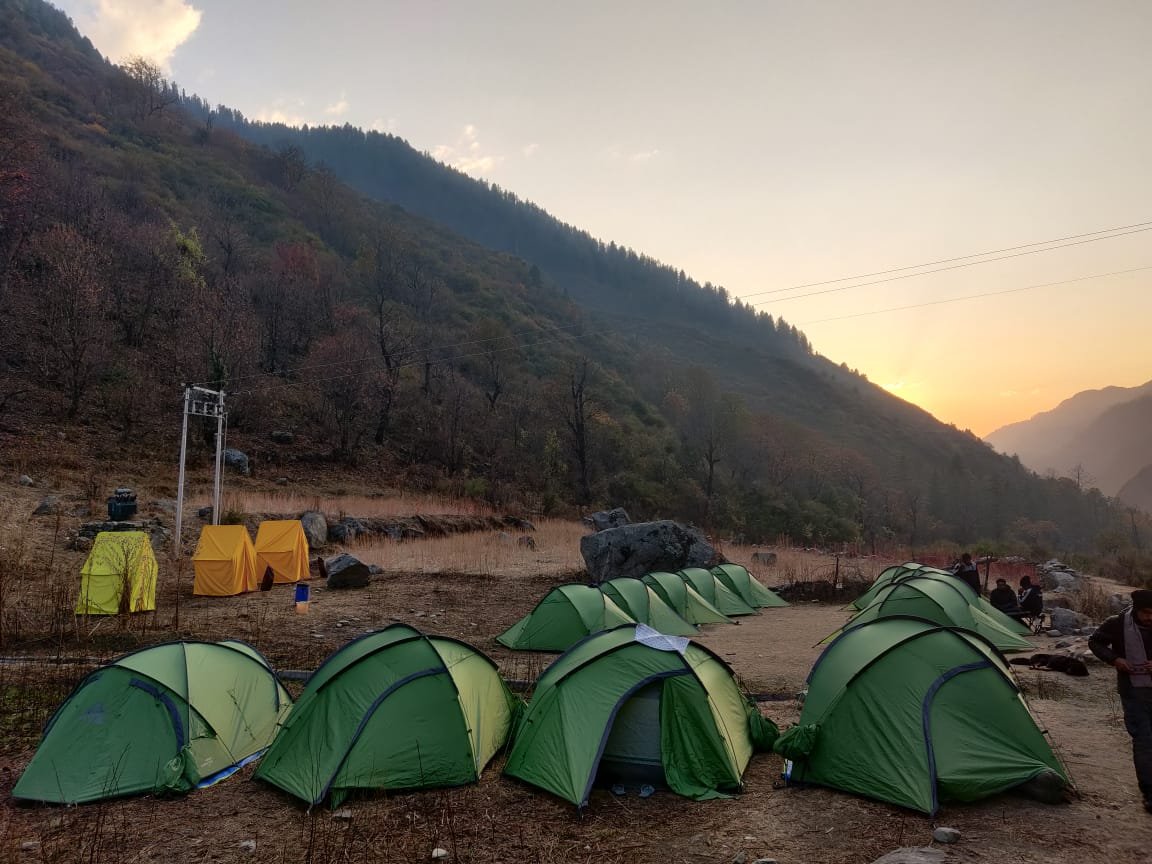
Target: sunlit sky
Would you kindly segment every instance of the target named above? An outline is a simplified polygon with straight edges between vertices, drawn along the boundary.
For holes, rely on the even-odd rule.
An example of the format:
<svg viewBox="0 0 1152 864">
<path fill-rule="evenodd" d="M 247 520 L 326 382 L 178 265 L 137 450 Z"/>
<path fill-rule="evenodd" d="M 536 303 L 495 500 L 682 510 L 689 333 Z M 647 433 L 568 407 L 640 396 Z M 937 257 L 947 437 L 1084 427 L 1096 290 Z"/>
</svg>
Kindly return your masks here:
<svg viewBox="0 0 1152 864">
<path fill-rule="evenodd" d="M 1148 67 L 1152 5 L 1144 0 L 839 0 L 729 0 L 714 5 L 693 0 L 555 3 L 538 0 L 308 0 L 60 0 L 59 5 L 111 60 L 140 53 L 159 61 L 185 89 L 259 119 L 311 124 L 345 123 L 392 132 L 439 159 L 540 204 L 562 220 L 681 268 L 801 327 L 817 350 L 949 422 L 981 434 L 1049 408 L 1077 391 L 1112 385 L 1135 386 L 1152 378 L 1152 269 L 1111 276 L 1098 275 L 1152 267 L 1152 231 L 857 288 L 852 281 L 791 290 L 797 286 L 1152 221 L 1152 79 Z"/>
</svg>

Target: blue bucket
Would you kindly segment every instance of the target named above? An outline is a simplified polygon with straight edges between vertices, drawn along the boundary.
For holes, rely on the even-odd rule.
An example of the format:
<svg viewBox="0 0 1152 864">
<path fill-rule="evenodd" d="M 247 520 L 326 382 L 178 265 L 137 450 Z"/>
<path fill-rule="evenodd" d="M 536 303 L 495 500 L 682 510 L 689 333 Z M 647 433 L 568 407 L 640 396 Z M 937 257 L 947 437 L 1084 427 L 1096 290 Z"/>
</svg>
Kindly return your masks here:
<svg viewBox="0 0 1152 864">
<path fill-rule="evenodd" d="M 294 599 L 296 603 L 309 603 L 310 586 L 307 584 L 301 584 L 297 583 L 295 587 L 295 594 Z"/>
</svg>

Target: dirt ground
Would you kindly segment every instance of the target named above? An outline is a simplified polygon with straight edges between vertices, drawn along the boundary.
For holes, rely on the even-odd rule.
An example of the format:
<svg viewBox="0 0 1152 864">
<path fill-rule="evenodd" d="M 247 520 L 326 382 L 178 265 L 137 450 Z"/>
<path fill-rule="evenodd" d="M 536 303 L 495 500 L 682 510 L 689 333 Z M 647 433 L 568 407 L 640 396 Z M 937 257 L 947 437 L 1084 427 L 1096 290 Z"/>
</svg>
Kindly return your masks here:
<svg viewBox="0 0 1152 864">
<path fill-rule="evenodd" d="M 1152 860 L 1152 818 L 1140 806 L 1111 671 L 1093 664 L 1090 677 L 1081 679 L 1023 669 L 1019 677 L 1034 711 L 1075 780 L 1079 795 L 1068 805 L 1050 806 L 1010 796 L 941 810 L 936 820 L 831 790 L 780 788 L 781 760 L 775 755 L 754 755 L 741 797 L 698 804 L 662 790 L 647 800 L 596 791 L 586 813 L 499 773 L 499 756 L 475 787 L 355 799 L 343 818 L 323 809 L 307 813 L 294 799 L 251 779 L 251 768 L 212 788 L 177 799 L 139 798 L 73 808 L 17 806 L 9 794 L 35 743 L 0 742 L 0 861 L 27 862 L 320 862 L 427 861 L 437 846 L 460 862 L 727 862 L 767 857 L 785 864 L 864 864 L 899 846 L 929 845 L 934 824 L 960 828 L 964 839 L 947 850 L 951 862 L 1144 862 Z M 361 550 L 386 572 L 367 589 L 335 592 L 316 585 L 308 615 L 295 614 L 289 586 L 238 598 L 190 598 L 188 575 L 165 571 L 154 632 L 97 632 L 73 653 L 111 653 L 175 634 L 204 638 L 241 638 L 256 644 L 279 669 L 309 670 L 352 637 L 396 620 L 463 639 L 490 653 L 511 681 L 531 681 L 554 657 L 497 647 L 494 637 L 528 611 L 550 586 L 572 578 L 572 549 L 558 547 L 572 538 L 509 553 L 482 572 L 427 572 L 406 558 L 417 544 Z M 708 628 L 698 638 L 730 663 L 748 690 L 764 697 L 760 710 L 783 726 L 799 716 L 795 696 L 819 650 L 818 641 L 843 623 L 848 614 L 838 606 L 804 603 Z M 754 571 L 773 585 L 771 570 Z M 1034 638 L 1041 650 L 1053 640 Z"/>
</svg>

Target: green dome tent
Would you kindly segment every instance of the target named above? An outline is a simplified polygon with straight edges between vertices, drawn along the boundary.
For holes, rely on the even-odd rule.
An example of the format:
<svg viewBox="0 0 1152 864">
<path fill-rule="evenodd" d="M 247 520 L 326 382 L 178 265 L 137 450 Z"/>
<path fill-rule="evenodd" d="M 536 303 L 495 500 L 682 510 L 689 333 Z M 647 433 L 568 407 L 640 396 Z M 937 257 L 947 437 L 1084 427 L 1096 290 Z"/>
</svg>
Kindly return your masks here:
<svg viewBox="0 0 1152 864">
<path fill-rule="evenodd" d="M 496 642 L 510 649 L 562 652 L 589 634 L 635 621 L 617 605 L 612 598 L 593 586 L 578 584 L 566 584 L 553 589 L 526 615 L 497 637 Z"/>
<path fill-rule="evenodd" d="M 692 586 L 703 597 L 723 614 L 729 616 L 740 616 L 756 614 L 756 610 L 715 576 L 711 570 L 700 568 L 685 568 L 677 573 L 684 581 Z"/>
<path fill-rule="evenodd" d="M 592 635 L 555 660 L 538 680 L 532 699 L 518 725 L 504 773 L 540 787 L 578 806 L 585 806 L 598 776 L 601 783 L 624 782 L 663 783 L 679 794 L 703 801 L 741 788 L 743 773 L 754 749 L 769 749 L 778 731 L 741 693 L 729 667 L 712 652 L 686 639 L 663 635 L 639 623 Z"/>
<path fill-rule="evenodd" d="M 599 589 L 614 601 L 619 608 L 638 622 L 646 624 L 667 635 L 690 636 L 697 634 L 697 628 L 683 619 L 650 587 L 638 578 L 622 577 L 599 584 Z"/>
<path fill-rule="evenodd" d="M 831 642 L 839 632 L 879 618 L 898 616 L 918 617 L 943 626 L 963 628 L 980 634 L 1002 652 L 1034 651 L 1032 643 L 1003 625 L 987 613 L 978 605 L 969 605 L 973 594 L 958 580 L 952 579 L 945 581 L 919 576 L 914 573 L 901 579 L 890 582 L 879 590 L 871 604 L 860 611 L 839 631 L 826 638 L 823 642 Z"/>
<path fill-rule="evenodd" d="M 446 637 L 428 636 L 406 625 L 396 624 L 353 640 L 328 658 L 309 680 L 295 707 L 254 775 L 313 805 L 327 799 L 335 807 L 354 789 L 406 789 L 458 785 L 476 781 L 486 764 L 505 743 L 516 705 L 491 660 L 467 644 Z"/>
<path fill-rule="evenodd" d="M 891 583 L 913 578 L 933 579 L 957 587 L 971 605 L 977 607 L 1002 628 L 1012 633 L 1025 636 L 1032 634 L 1027 626 L 998 610 L 985 598 L 976 594 L 968 585 L 947 571 L 914 563 L 890 567 L 881 572 L 869 589 L 851 604 L 856 609 L 863 609 L 871 604 L 881 590 Z"/>
<path fill-rule="evenodd" d="M 1038 779 L 1061 788 L 1067 783 L 1065 772 L 1032 717 L 1001 655 L 979 635 L 911 617 L 879 618 L 843 632 L 820 656 L 808 677 L 808 690 L 799 723 L 778 739 L 775 750 L 791 761 L 790 779 L 832 787 L 934 815 L 941 800 L 971 802 Z"/>
<path fill-rule="evenodd" d="M 644 576 L 642 581 L 651 587 L 656 594 L 685 620 L 696 625 L 712 623 L 735 623 L 704 598 L 689 584 L 676 574 L 665 572 L 653 572 Z"/>
<path fill-rule="evenodd" d="M 749 605 L 755 608 L 771 608 L 788 606 L 789 604 L 775 593 L 753 578 L 747 569 L 741 565 L 728 563 L 712 568 L 712 572 L 720 581 L 737 594 Z"/>
<path fill-rule="evenodd" d="M 185 792 L 221 779 L 263 751 L 271 740 L 278 722 L 291 710 L 292 701 L 261 654 L 243 643 L 228 641 L 219 643 L 177 642 L 146 648 L 122 657 L 85 678 L 51 718 L 37 751 L 12 792 L 16 798 L 55 803 L 73 804 L 141 793 Z"/>
</svg>

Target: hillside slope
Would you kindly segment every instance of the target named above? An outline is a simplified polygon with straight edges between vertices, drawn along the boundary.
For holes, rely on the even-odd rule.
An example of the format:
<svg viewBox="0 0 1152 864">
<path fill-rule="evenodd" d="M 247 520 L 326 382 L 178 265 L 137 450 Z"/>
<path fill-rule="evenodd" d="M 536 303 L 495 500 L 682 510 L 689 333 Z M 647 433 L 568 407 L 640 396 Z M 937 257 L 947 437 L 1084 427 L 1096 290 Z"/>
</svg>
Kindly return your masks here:
<svg viewBox="0 0 1152 864">
<path fill-rule="evenodd" d="M 1106 495 L 1115 495 L 1121 487 L 1146 465 L 1152 463 L 1152 381 L 1137 387 L 1110 387 L 1078 393 L 1046 412 L 1042 412 L 1027 420 L 1005 426 L 987 435 L 985 440 L 1002 453 L 1018 455 L 1023 463 L 1039 473 L 1053 472 L 1061 476 L 1070 476 L 1077 470 L 1091 478 Z"/>
<path fill-rule="evenodd" d="M 788 536 L 806 544 L 999 540 L 1003 543 L 1085 545 L 1120 518 L 1114 509 L 1069 483 L 1036 478 L 1020 464 L 814 353 L 801 332 L 639 254 L 594 240 L 524 202 L 409 153 L 394 165 L 369 147 L 376 169 L 407 184 L 394 200 L 373 200 L 341 183 L 338 153 L 324 166 L 292 139 L 268 149 L 223 129 L 228 111 L 206 115 L 148 64 L 108 65 L 58 11 L 38 0 L 0 0 L 0 403 L 20 406 L 1 430 L 0 461 L 14 469 L 24 440 L 54 425 L 99 424 L 133 440 L 174 442 L 181 382 L 200 381 L 229 391 L 230 439 L 254 452 L 258 466 L 306 457 L 312 464 L 355 465 L 369 482 L 460 492 L 539 511 L 616 503 L 640 518 L 669 514 L 758 540 Z M 273 430 L 291 430 L 301 441 L 292 458 L 267 442 Z M 328 131 L 373 144 L 362 132 Z"/>
</svg>

